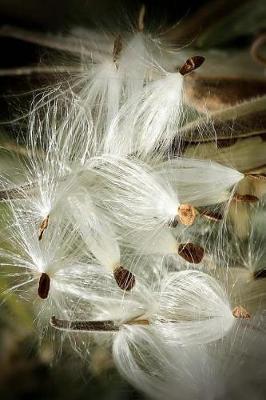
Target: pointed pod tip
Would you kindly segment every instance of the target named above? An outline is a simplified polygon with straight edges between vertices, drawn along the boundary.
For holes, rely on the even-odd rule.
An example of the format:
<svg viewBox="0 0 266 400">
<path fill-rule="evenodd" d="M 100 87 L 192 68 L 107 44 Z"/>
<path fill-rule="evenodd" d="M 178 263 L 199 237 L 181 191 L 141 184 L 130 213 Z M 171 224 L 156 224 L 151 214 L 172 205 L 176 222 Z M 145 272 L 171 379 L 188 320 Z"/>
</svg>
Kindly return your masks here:
<svg viewBox="0 0 266 400">
<path fill-rule="evenodd" d="M 128 270 L 121 266 L 119 266 L 114 270 L 113 274 L 116 281 L 119 287 L 123 290 L 130 291 L 135 285 L 135 276 Z"/>
<path fill-rule="evenodd" d="M 179 244 L 178 249 L 178 255 L 180 256 L 189 263 L 198 264 L 201 262 L 204 256 L 204 250 L 201 246 L 193 244 L 194 243 L 187 243 L 185 244 Z"/>
</svg>

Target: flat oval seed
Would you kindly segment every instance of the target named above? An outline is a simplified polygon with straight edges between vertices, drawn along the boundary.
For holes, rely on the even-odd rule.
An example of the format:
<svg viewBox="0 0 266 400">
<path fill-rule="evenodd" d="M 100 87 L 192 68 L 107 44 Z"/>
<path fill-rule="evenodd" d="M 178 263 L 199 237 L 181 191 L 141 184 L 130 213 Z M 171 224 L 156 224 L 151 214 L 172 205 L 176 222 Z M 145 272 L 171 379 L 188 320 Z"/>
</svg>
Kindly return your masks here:
<svg viewBox="0 0 266 400">
<path fill-rule="evenodd" d="M 197 264 L 201 262 L 203 258 L 204 254 L 204 250 L 201 246 L 195 245 L 192 243 L 187 243 L 185 244 L 180 244 L 178 247 L 178 254 L 189 263 Z"/>
<path fill-rule="evenodd" d="M 119 287 L 123 290 L 129 291 L 130 290 L 134 287 L 135 283 L 135 276 L 129 271 L 123 267 L 121 266 L 120 266 L 113 271 L 114 277 Z"/>
<path fill-rule="evenodd" d="M 205 58 L 201 56 L 194 56 L 190 58 L 186 60 L 186 61 L 183 65 L 179 70 L 179 73 L 184 76 L 192 72 L 201 66 L 205 60 Z"/>
<path fill-rule="evenodd" d="M 39 278 L 38 294 L 41 299 L 46 299 L 48 296 L 50 288 L 50 278 L 46 273 L 42 273 L 40 279 Z"/>
</svg>

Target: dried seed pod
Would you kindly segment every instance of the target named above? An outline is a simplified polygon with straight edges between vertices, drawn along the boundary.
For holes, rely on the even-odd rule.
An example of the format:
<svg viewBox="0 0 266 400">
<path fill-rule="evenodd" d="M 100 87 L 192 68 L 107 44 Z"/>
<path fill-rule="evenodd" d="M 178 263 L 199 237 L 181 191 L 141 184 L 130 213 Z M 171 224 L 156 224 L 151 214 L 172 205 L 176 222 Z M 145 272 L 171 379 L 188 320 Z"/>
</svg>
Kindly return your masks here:
<svg viewBox="0 0 266 400">
<path fill-rule="evenodd" d="M 258 197 L 249 194 L 243 195 L 236 193 L 235 193 L 233 197 L 233 200 L 237 202 L 250 203 L 254 203 L 259 201 Z"/>
<path fill-rule="evenodd" d="M 40 225 L 40 232 L 38 238 L 39 242 L 42 239 L 44 232 L 47 228 L 49 223 L 49 214 L 42 222 Z"/>
<path fill-rule="evenodd" d="M 178 214 L 180 222 L 185 225 L 191 225 L 193 224 L 196 217 L 196 211 L 194 207 L 188 204 L 181 204 L 178 209 Z"/>
<path fill-rule="evenodd" d="M 189 263 L 198 264 L 202 261 L 204 254 L 204 250 L 201 246 L 197 245 L 195 245 L 192 243 L 187 243 L 185 244 L 180 244 L 178 247 L 178 254 Z"/>
<path fill-rule="evenodd" d="M 194 56 L 190 58 L 186 60 L 186 61 L 183 65 L 179 70 L 179 73 L 184 76 L 192 72 L 201 66 L 205 60 L 205 58 L 201 56 Z"/>
<path fill-rule="evenodd" d="M 209 210 L 205 210 L 201 212 L 201 216 L 211 221 L 219 222 L 219 221 L 223 220 L 223 215 L 221 213 Z"/>
<path fill-rule="evenodd" d="M 232 311 L 232 313 L 235 318 L 242 319 L 250 319 L 251 317 L 251 315 L 244 307 L 240 306 L 236 306 Z"/>
<path fill-rule="evenodd" d="M 113 271 L 114 277 L 119 287 L 123 290 L 129 291 L 134 287 L 135 283 L 135 276 L 128 270 L 121 266 L 119 266 Z"/>
<path fill-rule="evenodd" d="M 48 274 L 44 273 L 42 273 L 40 279 L 39 278 L 38 294 L 41 299 L 46 299 L 48 296 L 50 288 L 50 278 Z"/>
<path fill-rule="evenodd" d="M 249 179 L 262 181 L 266 181 L 266 173 L 262 173 L 258 174 L 248 174 L 245 176 L 249 178 Z"/>
<path fill-rule="evenodd" d="M 54 316 L 53 316 L 50 321 L 51 326 L 54 328 L 61 330 L 73 331 L 102 332 L 110 332 L 117 331 L 119 330 L 119 326 L 114 323 L 115 322 L 109 320 L 103 321 L 71 321 L 58 319 Z"/>
</svg>

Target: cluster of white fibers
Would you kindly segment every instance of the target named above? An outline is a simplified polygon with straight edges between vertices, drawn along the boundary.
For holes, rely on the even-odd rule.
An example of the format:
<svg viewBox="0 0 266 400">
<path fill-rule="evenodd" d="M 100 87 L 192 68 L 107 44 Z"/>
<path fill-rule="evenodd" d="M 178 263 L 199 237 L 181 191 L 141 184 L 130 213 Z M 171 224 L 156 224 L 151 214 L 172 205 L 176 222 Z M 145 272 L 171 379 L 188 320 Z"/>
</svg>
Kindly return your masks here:
<svg viewBox="0 0 266 400">
<path fill-rule="evenodd" d="M 196 55 L 186 60 L 179 51 L 172 51 L 171 62 L 167 46 L 145 31 L 145 10 L 142 6 L 133 32 L 114 32 L 102 35 L 98 32 L 76 31 L 76 39 L 67 38 L 65 50 L 81 57 L 81 69 L 67 81 L 67 90 L 61 92 L 54 88 L 34 103 L 29 115 L 29 128 L 26 135 L 24 157 L 17 157 L 16 168 L 3 168 L 0 183 L 2 233 L 0 273 L 11 283 L 6 295 L 13 291 L 33 305 L 39 325 L 70 339 L 75 351 L 85 344 L 85 353 L 90 354 L 90 341 L 111 347 L 115 366 L 129 382 L 154 399 L 198 399 L 237 398 L 243 385 L 248 394 L 253 380 L 245 380 L 249 373 L 248 358 L 264 364 L 251 339 L 253 332 L 264 351 L 265 269 L 265 239 L 264 172 L 240 173 L 215 152 L 215 159 L 198 159 L 194 157 L 174 157 L 170 150 L 174 141 L 180 151 L 188 113 L 198 113 L 186 100 L 184 80 L 189 73 L 192 81 L 205 58 Z M 242 236 L 237 234 L 243 218 L 240 209 L 245 209 L 245 230 Z M 241 383 L 230 381 L 229 372 Z M 75 47 L 80 39 L 81 47 Z"/>
</svg>

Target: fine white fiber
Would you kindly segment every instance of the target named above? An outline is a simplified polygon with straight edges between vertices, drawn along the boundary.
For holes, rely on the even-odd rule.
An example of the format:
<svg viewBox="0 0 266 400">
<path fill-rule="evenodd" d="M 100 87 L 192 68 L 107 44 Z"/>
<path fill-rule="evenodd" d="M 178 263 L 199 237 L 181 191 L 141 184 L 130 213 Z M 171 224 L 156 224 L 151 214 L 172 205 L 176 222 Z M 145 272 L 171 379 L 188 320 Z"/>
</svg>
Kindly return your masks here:
<svg viewBox="0 0 266 400">
<path fill-rule="evenodd" d="M 113 216 L 117 223 L 133 231 L 152 231 L 172 222 L 178 214 L 178 210 L 180 205 L 177 193 L 172 188 L 168 181 L 154 175 L 151 167 L 144 163 L 136 159 L 127 159 L 123 157 L 107 156 L 103 156 L 99 161 L 99 166 L 96 172 L 104 178 L 104 184 L 107 189 L 102 201 L 103 204 Z"/>
<path fill-rule="evenodd" d="M 78 178 L 85 164 L 87 164 L 92 152 L 93 143 L 91 139 L 92 123 L 89 115 L 86 112 L 86 117 L 76 120 L 75 108 L 74 104 L 68 114 L 67 110 L 63 111 L 63 117 L 67 115 L 63 123 L 59 122 L 62 115 L 61 105 L 57 102 L 54 104 L 49 104 L 44 112 L 44 115 L 38 115 L 33 112 L 29 123 L 29 127 L 26 138 L 27 148 L 27 157 L 21 160 L 21 168 L 24 178 L 21 184 L 17 185 L 12 182 L 12 175 L 5 178 L 5 189 L 7 192 L 7 197 L 17 200 L 18 204 L 24 204 L 24 211 L 32 222 L 40 224 L 40 230 L 39 239 L 41 239 L 44 232 L 48 226 L 48 222 L 53 214 L 62 214 L 62 203 L 64 203 L 67 196 L 72 192 L 79 182 Z M 76 113 L 81 114 L 80 109 Z"/>
<path fill-rule="evenodd" d="M 171 142 L 176 135 L 182 122 L 182 105 L 183 77 L 179 72 L 173 73 L 168 73 L 162 69 L 161 71 L 162 77 L 152 82 L 148 82 L 141 92 L 137 93 L 124 103 L 109 129 L 106 137 L 104 150 L 113 154 L 120 154 L 127 155 L 135 152 L 144 156 L 156 150 L 164 151 L 169 147 Z"/>
<path fill-rule="evenodd" d="M 173 400 L 177 398 L 177 392 L 179 398 L 197 399 L 201 398 L 213 400 L 213 383 L 215 376 L 215 371 L 208 355 L 204 347 L 182 347 L 177 345 L 173 346 L 163 340 L 153 331 L 151 331 L 144 327 L 133 327 L 126 326 L 115 336 L 113 347 L 113 355 L 115 364 L 122 376 L 132 384 L 151 398 L 160 400 L 164 398 Z"/>
<path fill-rule="evenodd" d="M 1 249 L 1 274 L 15 281 L 7 293 L 14 291 L 23 298 L 33 303 L 40 303 L 40 299 L 45 300 L 42 305 L 44 311 L 50 313 L 52 308 L 55 312 L 65 314 L 70 308 L 69 297 L 65 289 L 61 291 L 57 288 L 63 285 L 60 282 L 60 276 L 64 275 L 67 276 L 67 270 L 77 263 L 82 256 L 82 247 L 78 240 L 77 232 L 71 228 L 69 224 L 61 223 L 51 224 L 44 240 L 38 241 L 37 234 L 38 229 L 29 219 L 25 218 L 26 212 L 22 209 L 18 209 L 16 204 L 8 202 L 9 212 L 7 216 L 9 225 L 6 229 L 5 233 L 8 238 L 7 242 L 8 246 Z"/>
<path fill-rule="evenodd" d="M 78 230 L 81 234 L 84 241 L 97 260 L 109 271 L 113 272 L 118 265 L 120 265 L 120 250 L 115 230 L 107 218 L 107 215 L 98 207 L 94 203 L 93 199 L 88 190 L 84 189 L 68 198 L 68 205 L 71 218 Z"/>
<path fill-rule="evenodd" d="M 178 157 L 157 165 L 155 169 L 156 173 L 164 180 L 166 179 L 171 182 L 172 186 L 179 195 L 180 199 L 180 202 L 192 204 L 196 206 L 204 206 L 224 202 L 230 198 L 231 193 L 239 182 L 244 178 L 245 175 L 227 166 L 208 160 L 204 160 Z"/>
<path fill-rule="evenodd" d="M 199 271 L 188 270 L 170 274 L 162 283 L 160 299 L 160 305 L 156 319 L 156 323 L 159 330 L 166 340 L 173 342 L 187 345 L 208 343 L 219 339 L 226 335 L 232 328 L 235 322 L 235 318 L 232 313 L 228 298 L 225 292 L 215 279 L 208 275 Z"/>
</svg>

